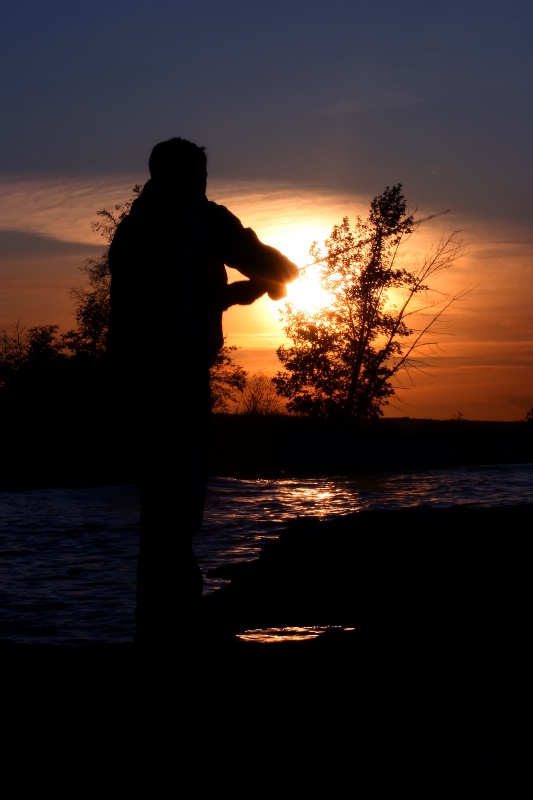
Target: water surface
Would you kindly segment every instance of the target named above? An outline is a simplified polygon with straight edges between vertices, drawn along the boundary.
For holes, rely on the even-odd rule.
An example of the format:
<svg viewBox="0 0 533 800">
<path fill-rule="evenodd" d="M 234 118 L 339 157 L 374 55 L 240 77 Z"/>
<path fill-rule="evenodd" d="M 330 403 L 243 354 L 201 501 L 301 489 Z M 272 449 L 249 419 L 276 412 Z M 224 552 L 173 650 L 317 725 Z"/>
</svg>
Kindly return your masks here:
<svg viewBox="0 0 533 800">
<path fill-rule="evenodd" d="M 133 615 L 138 534 L 139 497 L 134 485 L 109 486 L 71 489 L 48 489 L 0 493 L 0 638 L 26 643 L 39 642 L 80 644 L 98 641 L 119 642 L 132 640 Z M 242 480 L 221 477 L 210 480 L 204 526 L 194 545 L 204 573 L 219 565 L 256 558 L 264 541 L 274 537 L 290 520 L 311 515 L 325 519 L 366 509 L 390 509 L 416 505 L 448 506 L 465 503 L 474 507 L 529 503 L 533 500 L 533 464 L 405 472 L 362 476 L 342 476 L 306 479 Z M 220 579 L 206 575 L 205 594 L 214 591 L 223 584 Z"/>
</svg>

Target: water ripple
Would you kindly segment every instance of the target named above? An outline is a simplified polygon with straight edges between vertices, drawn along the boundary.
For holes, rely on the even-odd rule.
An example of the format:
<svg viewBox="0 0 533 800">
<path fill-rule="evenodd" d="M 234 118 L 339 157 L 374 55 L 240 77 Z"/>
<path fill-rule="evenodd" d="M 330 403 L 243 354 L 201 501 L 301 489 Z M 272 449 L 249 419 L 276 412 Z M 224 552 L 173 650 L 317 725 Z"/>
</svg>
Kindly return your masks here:
<svg viewBox="0 0 533 800">
<path fill-rule="evenodd" d="M 43 641 L 66 643 L 130 641 L 132 633 L 138 530 L 139 500 L 135 485 L 120 485 L 74 489 L 50 489 L 0 493 L 0 637 L 24 642 Z M 194 544 L 204 573 L 222 564 L 256 558 L 264 542 L 276 536 L 281 528 L 298 517 L 312 516 L 324 519 L 365 509 L 390 509 L 416 505 L 446 506 L 467 504 L 475 507 L 526 504 L 533 500 L 533 464 L 525 464 L 355 476 L 342 476 L 305 479 L 243 480 L 221 477 L 210 480 L 204 525 Z M 206 577 L 205 593 L 215 591 L 223 583 L 219 578 Z"/>
</svg>

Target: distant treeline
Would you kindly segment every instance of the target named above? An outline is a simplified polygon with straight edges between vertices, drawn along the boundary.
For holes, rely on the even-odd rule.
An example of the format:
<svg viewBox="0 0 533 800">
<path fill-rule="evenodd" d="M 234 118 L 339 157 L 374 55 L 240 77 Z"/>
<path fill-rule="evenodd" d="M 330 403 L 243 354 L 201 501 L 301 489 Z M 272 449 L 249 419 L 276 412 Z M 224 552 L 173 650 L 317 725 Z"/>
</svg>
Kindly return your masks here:
<svg viewBox="0 0 533 800">
<path fill-rule="evenodd" d="M 525 421 L 511 422 L 383 418 L 358 427 L 339 422 L 282 415 L 261 415 L 215 414 L 212 419 L 209 472 L 212 477 L 260 478 L 367 473 L 383 471 L 508 463 L 533 463 L 533 424 Z M 0 472 L 0 489 L 22 489 L 35 487 L 100 485 L 133 481 L 131 466 L 125 453 L 115 446 L 114 421 L 102 395 L 98 394 L 92 414 L 82 413 L 71 397 L 65 397 L 53 407 L 31 406 L 30 402 L 11 411 L 11 419 L 3 414 L 3 442 Z M 177 452 L 168 468 L 186 469 Z"/>
<path fill-rule="evenodd" d="M 217 415 L 214 419 L 210 471 L 211 475 L 239 477 L 267 477 L 365 473 L 403 469 L 423 469 L 455 466 L 506 463 L 533 463 L 533 425 L 528 422 L 506 422 L 396 418 L 383 418 L 352 426 L 346 422 L 282 416 L 257 418 L 237 415 Z"/>
</svg>

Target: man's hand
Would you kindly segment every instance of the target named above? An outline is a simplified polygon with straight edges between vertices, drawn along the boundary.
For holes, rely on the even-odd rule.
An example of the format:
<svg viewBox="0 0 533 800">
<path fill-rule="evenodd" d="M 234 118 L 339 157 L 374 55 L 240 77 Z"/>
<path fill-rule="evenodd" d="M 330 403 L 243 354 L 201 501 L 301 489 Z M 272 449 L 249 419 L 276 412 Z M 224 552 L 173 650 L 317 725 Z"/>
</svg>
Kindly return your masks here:
<svg viewBox="0 0 533 800">
<path fill-rule="evenodd" d="M 254 279 L 246 280 L 236 281 L 228 285 L 226 291 L 226 298 L 225 309 L 235 304 L 246 305 L 251 304 L 266 293 L 268 288 L 265 282 Z"/>
<path fill-rule="evenodd" d="M 243 305 L 251 304 L 260 297 L 267 293 L 270 298 L 275 301 L 285 298 L 287 294 L 286 284 L 295 280 L 299 275 L 299 267 L 272 247 L 264 246 L 267 251 L 276 253 L 276 269 L 271 271 L 275 278 L 252 278 L 233 282 L 227 285 L 224 309 L 236 304 Z"/>
<path fill-rule="evenodd" d="M 279 300 L 287 296 L 286 284 L 292 282 L 298 278 L 299 274 L 299 269 L 296 264 L 285 257 L 278 263 L 279 271 L 279 280 L 275 281 L 271 280 L 267 282 L 267 288 L 268 296 L 274 301 Z"/>
<path fill-rule="evenodd" d="M 286 284 L 282 283 L 270 283 L 268 290 L 268 294 L 269 298 L 275 301 L 282 299 L 287 296 Z"/>
<path fill-rule="evenodd" d="M 297 279 L 300 271 L 298 266 L 294 262 L 287 260 L 287 276 L 285 279 L 285 283 L 290 283 Z"/>
</svg>

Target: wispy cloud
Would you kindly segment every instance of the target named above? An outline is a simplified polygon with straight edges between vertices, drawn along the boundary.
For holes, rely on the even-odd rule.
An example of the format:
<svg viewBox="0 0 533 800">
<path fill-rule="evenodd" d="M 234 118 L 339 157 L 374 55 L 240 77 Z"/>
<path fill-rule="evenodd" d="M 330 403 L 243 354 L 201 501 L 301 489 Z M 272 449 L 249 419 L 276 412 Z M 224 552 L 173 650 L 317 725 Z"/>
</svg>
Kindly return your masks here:
<svg viewBox="0 0 533 800">
<path fill-rule="evenodd" d="M 111 177 L 66 178 L 39 176 L 34 178 L 6 176 L 0 176 L 0 230 L 20 231 L 42 235 L 66 241 L 94 244 L 102 240 L 92 229 L 91 225 L 98 210 L 105 207 L 112 209 L 115 204 L 128 200 L 136 181 L 128 176 L 121 178 Z"/>
</svg>

